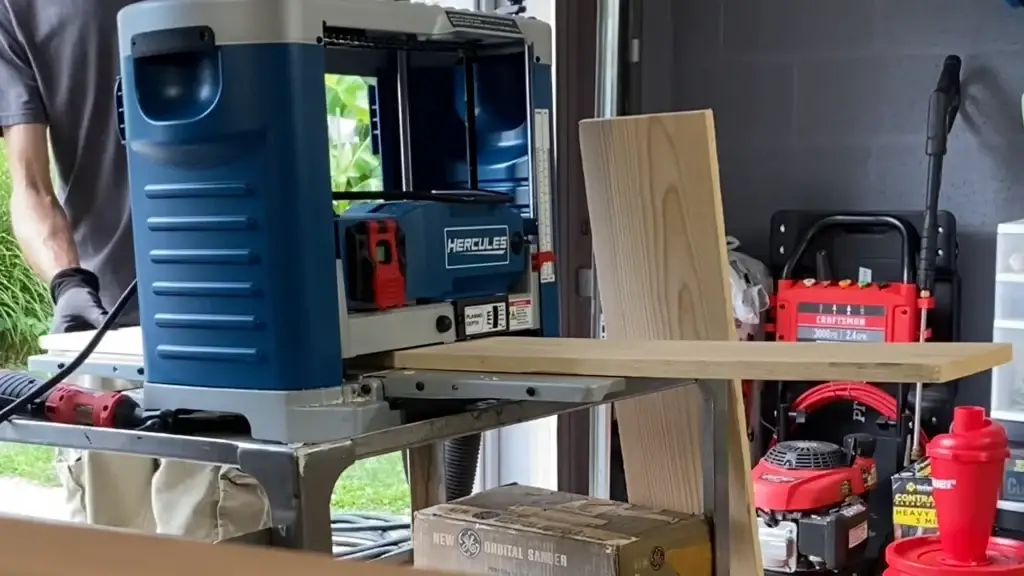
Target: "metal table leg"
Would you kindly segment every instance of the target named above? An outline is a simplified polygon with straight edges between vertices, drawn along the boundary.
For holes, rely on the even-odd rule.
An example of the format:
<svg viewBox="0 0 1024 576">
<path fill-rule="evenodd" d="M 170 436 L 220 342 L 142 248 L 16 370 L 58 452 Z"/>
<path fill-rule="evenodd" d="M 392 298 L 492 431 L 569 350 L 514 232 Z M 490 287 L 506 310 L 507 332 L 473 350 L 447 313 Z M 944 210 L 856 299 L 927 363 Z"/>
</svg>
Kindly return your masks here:
<svg viewBox="0 0 1024 576">
<path fill-rule="evenodd" d="M 698 384 L 703 396 L 706 407 L 705 414 L 711 416 L 703 419 L 702 452 L 706 464 L 703 469 L 703 496 L 705 513 L 712 531 L 712 540 L 714 572 L 716 576 L 729 576 L 730 554 L 729 530 L 730 514 L 729 473 L 729 459 L 728 455 L 730 422 L 729 414 L 730 390 L 731 382 L 721 381 L 700 381 Z"/>
<path fill-rule="evenodd" d="M 238 455 L 239 466 L 242 471 L 252 476 L 264 487 L 271 509 L 271 546 L 314 551 L 332 555 L 333 548 L 330 513 L 330 501 L 335 486 L 340 476 L 355 460 L 352 445 L 339 445 L 330 451 L 307 451 L 284 447 L 280 450 L 255 449 L 240 447 Z"/>
</svg>

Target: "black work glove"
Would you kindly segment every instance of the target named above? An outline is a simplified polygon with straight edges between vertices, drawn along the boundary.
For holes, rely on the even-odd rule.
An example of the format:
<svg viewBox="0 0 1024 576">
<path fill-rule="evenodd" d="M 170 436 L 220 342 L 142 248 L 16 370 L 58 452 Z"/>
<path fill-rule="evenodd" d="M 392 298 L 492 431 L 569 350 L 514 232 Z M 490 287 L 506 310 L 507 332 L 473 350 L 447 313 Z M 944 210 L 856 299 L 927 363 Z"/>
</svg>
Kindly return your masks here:
<svg viewBox="0 0 1024 576">
<path fill-rule="evenodd" d="M 71 268 L 59 271 L 50 282 L 50 291 L 54 307 L 54 316 L 50 332 L 57 334 L 93 330 L 98 329 L 108 314 L 99 296 L 99 279 L 93 272 L 80 268 Z"/>
</svg>

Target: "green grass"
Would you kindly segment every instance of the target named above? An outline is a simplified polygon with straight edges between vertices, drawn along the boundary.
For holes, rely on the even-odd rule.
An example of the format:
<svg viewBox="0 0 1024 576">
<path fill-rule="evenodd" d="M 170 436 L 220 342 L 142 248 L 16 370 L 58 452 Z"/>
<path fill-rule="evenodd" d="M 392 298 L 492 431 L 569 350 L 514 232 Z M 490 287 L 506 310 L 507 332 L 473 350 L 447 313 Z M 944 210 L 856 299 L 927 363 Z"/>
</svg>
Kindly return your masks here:
<svg viewBox="0 0 1024 576">
<path fill-rule="evenodd" d="M 335 488 L 331 503 L 332 509 L 350 511 L 386 512 L 400 514 L 408 514 L 410 510 L 410 497 L 402 462 L 401 453 L 393 453 L 357 462 L 344 473 Z"/>
<path fill-rule="evenodd" d="M 24 262 L 11 228 L 10 213 L 8 209 L 11 190 L 11 183 L 4 144 L 0 140 L 0 366 L 17 366 L 22 364 L 27 356 L 36 351 L 38 337 L 46 331 L 51 317 L 51 305 L 48 292 L 44 286 L 34 275 Z"/>
<path fill-rule="evenodd" d="M 0 478 L 17 478 L 45 486 L 55 486 L 59 485 L 54 469 L 54 449 L 50 448 L 0 443 Z"/>
<path fill-rule="evenodd" d="M 343 474 L 335 489 L 331 504 L 333 510 L 403 514 L 408 514 L 410 509 L 409 493 L 403 470 L 401 453 L 394 453 L 358 462 Z M 0 443 L 0 478 L 19 478 L 39 485 L 53 487 L 59 485 L 53 466 L 53 448 Z"/>
</svg>

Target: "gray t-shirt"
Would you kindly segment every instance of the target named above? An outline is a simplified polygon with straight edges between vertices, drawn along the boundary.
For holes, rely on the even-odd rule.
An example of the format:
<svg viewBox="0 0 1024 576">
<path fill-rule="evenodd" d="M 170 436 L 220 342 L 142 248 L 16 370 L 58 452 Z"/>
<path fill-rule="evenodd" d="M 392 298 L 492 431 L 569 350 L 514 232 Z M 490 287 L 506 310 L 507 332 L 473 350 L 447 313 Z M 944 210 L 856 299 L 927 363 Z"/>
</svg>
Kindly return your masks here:
<svg viewBox="0 0 1024 576">
<path fill-rule="evenodd" d="M 109 310 L 135 277 L 126 156 L 118 135 L 114 91 L 119 72 L 117 11 L 139 0 L 0 0 L 0 127 L 32 123 L 48 124 L 53 161 L 60 181 L 53 183 L 71 225 L 83 265 L 100 277 L 102 299 Z M 122 317 L 122 322 L 137 321 L 137 306 L 131 306 Z"/>
</svg>

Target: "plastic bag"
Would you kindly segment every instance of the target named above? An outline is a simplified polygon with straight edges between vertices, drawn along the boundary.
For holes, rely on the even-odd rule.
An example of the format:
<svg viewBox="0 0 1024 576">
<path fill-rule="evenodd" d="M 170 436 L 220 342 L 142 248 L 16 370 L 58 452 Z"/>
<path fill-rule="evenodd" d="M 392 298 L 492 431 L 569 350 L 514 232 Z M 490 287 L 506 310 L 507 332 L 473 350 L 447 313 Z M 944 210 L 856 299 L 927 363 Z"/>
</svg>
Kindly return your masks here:
<svg viewBox="0 0 1024 576">
<path fill-rule="evenodd" d="M 762 315 L 769 307 L 773 284 L 768 268 L 760 261 L 750 256 L 737 251 L 740 245 L 736 238 L 729 236 L 726 240 L 730 270 L 731 297 L 738 338 L 742 340 L 760 339 L 762 331 L 761 321 Z"/>
</svg>

